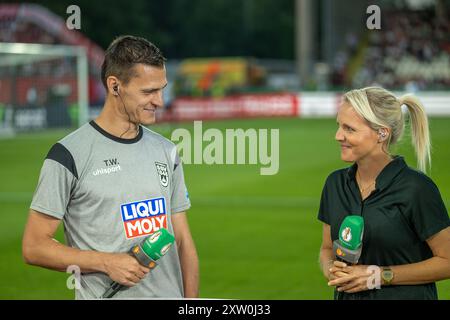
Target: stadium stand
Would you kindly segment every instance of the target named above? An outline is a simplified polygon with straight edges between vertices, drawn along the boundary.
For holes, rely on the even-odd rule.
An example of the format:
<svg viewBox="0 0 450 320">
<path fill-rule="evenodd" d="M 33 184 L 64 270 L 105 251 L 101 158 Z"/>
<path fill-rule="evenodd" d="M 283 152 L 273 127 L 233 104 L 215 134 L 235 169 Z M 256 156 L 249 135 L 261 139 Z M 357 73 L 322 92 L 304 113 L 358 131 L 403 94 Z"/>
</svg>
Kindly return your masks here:
<svg viewBox="0 0 450 320">
<path fill-rule="evenodd" d="M 423 11 L 392 11 L 383 16 L 381 30 L 369 30 L 362 35 L 348 34 L 344 49 L 336 55 L 330 81 L 336 87 L 361 87 L 376 84 L 395 89 L 411 91 L 424 90 L 439 90 L 448 89 L 450 85 L 450 23 L 447 19 L 437 16 L 435 11 L 425 10 Z"/>
</svg>

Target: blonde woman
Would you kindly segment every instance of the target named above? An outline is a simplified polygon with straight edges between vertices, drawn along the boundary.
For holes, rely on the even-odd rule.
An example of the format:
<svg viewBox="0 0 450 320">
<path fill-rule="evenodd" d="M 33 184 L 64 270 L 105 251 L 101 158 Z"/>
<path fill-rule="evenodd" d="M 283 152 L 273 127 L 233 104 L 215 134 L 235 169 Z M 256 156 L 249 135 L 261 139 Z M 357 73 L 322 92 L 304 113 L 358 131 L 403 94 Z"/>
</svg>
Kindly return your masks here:
<svg viewBox="0 0 450 320">
<path fill-rule="evenodd" d="M 320 252 L 320 264 L 329 286 L 335 287 L 335 299 L 437 299 L 436 281 L 450 278 L 450 219 L 437 187 L 425 173 L 431 162 L 430 153 L 430 141 L 427 117 L 419 100 L 410 94 L 398 98 L 383 88 L 370 87 L 351 91 L 344 95 L 337 117 L 338 127 L 335 138 L 341 147 L 341 160 L 352 163 L 351 167 L 335 171 L 327 178 L 322 194 L 318 219 L 323 222 L 323 237 Z M 332 246 L 333 241 L 337 239 L 340 226 L 346 215 L 360 215 L 365 219 L 362 253 L 358 265 L 349 265 L 336 261 Z M 408 166 L 403 157 L 390 155 L 389 148 L 401 138 L 405 125 L 402 105 L 407 107 L 410 117 L 413 144 L 415 148 L 419 171 Z M 380 284 L 378 288 L 370 289 L 376 275 Z"/>
</svg>

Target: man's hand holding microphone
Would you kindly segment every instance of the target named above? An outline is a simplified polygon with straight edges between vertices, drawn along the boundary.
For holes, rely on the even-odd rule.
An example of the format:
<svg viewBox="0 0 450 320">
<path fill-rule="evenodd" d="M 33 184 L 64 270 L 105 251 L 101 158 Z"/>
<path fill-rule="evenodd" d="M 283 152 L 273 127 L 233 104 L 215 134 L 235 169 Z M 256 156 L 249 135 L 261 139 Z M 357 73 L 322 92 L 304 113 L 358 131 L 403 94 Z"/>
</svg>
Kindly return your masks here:
<svg viewBox="0 0 450 320">
<path fill-rule="evenodd" d="M 104 293 L 101 298 L 110 298 L 126 286 L 129 287 L 133 286 L 140 282 L 151 270 L 157 266 L 157 260 L 164 256 L 170 248 L 175 240 L 174 236 L 167 231 L 166 229 L 162 228 L 146 238 L 140 243 L 132 247 L 129 253 L 113 253 L 106 259 L 105 268 L 106 272 L 113 281 L 108 289 Z"/>
<path fill-rule="evenodd" d="M 139 282 L 150 272 L 150 268 L 142 265 L 131 255 L 127 253 L 108 253 L 105 262 L 105 270 L 108 276 L 114 281 L 123 285 L 130 287 L 135 286 Z"/>
</svg>

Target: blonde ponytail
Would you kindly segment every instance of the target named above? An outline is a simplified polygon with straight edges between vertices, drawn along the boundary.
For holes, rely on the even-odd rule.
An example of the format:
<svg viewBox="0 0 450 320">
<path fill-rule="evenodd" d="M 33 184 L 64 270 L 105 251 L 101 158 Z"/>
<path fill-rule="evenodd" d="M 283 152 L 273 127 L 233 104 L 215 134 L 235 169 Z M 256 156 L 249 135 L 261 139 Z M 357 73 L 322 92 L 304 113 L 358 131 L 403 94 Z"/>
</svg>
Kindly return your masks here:
<svg viewBox="0 0 450 320">
<path fill-rule="evenodd" d="M 431 148 L 428 120 L 427 116 L 421 103 L 416 97 L 410 94 L 408 94 L 398 98 L 400 105 L 406 105 L 410 115 L 411 130 L 412 136 L 412 143 L 415 149 L 417 159 L 418 163 L 418 167 L 421 171 L 426 172 L 427 167 L 431 167 L 431 156 L 430 152 Z"/>
<path fill-rule="evenodd" d="M 352 90 L 344 94 L 344 101 L 350 103 L 358 114 L 368 122 L 370 127 L 376 131 L 384 127 L 391 130 L 389 137 L 384 146 L 389 150 L 390 145 L 396 144 L 402 137 L 404 130 L 405 122 L 401 106 L 405 104 L 409 111 L 411 123 L 412 143 L 415 149 L 419 170 L 426 172 L 427 167 L 431 165 L 431 160 L 430 151 L 431 147 L 429 130 L 428 125 L 428 120 L 423 107 L 419 100 L 415 96 L 408 94 L 403 96 L 398 99 L 394 94 L 381 87 L 367 87 L 365 88 Z"/>
</svg>

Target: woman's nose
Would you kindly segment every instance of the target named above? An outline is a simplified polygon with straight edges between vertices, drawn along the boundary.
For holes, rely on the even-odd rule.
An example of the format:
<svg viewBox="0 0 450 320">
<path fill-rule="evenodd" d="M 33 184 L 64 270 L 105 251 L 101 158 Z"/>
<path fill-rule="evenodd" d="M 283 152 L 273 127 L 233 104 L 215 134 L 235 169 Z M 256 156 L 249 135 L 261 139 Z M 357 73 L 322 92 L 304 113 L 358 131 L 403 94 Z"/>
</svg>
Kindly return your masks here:
<svg viewBox="0 0 450 320">
<path fill-rule="evenodd" d="M 338 128 L 335 135 L 335 140 L 339 141 L 343 141 L 344 140 L 344 136 L 342 132 L 342 129 L 340 128 Z"/>
</svg>

